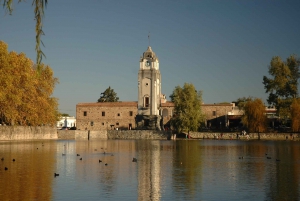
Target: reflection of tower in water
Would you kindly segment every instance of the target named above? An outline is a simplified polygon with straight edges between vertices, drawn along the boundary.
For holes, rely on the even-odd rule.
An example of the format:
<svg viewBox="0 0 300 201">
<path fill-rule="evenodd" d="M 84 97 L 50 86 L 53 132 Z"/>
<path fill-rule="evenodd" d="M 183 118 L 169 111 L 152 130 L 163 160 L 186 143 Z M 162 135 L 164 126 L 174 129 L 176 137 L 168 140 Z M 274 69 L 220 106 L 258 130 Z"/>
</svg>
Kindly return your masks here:
<svg viewBox="0 0 300 201">
<path fill-rule="evenodd" d="M 143 142 L 139 142 L 138 145 L 138 196 L 138 200 L 159 200 L 160 198 L 160 152 L 159 141 L 145 141 Z"/>
</svg>

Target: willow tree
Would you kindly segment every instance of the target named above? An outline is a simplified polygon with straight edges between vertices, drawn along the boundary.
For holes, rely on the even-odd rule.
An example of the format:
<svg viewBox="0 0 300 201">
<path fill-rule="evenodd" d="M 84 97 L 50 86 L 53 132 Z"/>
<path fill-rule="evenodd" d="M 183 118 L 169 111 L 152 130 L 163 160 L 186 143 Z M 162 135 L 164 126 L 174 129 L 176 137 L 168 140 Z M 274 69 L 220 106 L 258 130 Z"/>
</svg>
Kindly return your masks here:
<svg viewBox="0 0 300 201">
<path fill-rule="evenodd" d="M 291 124 L 292 124 L 291 126 L 293 131 L 296 132 L 300 131 L 300 99 L 298 98 L 294 98 L 296 99 L 293 99 L 291 106 Z"/>
<path fill-rule="evenodd" d="M 248 128 L 249 132 L 262 132 L 266 130 L 267 120 L 267 118 L 265 114 L 265 108 L 264 104 L 262 100 L 257 98 L 253 99 L 251 98 L 252 99 L 248 99 L 244 106 L 244 115 L 242 118 L 242 123 Z"/>
<path fill-rule="evenodd" d="M 49 124 L 54 125 L 56 122 L 58 114 L 57 105 L 58 107 L 57 98 L 51 97 L 55 86 L 58 82 L 57 78 L 53 78 L 53 72 L 51 68 L 41 63 L 38 70 L 34 64 L 24 53 L 8 52 L 7 48 L 7 44 L 0 40 L 0 83 L 2 88 L 0 92 L 0 118 L 1 122 L 10 125 L 33 125 L 31 126 Z"/>
<path fill-rule="evenodd" d="M 290 106 L 294 98 L 298 97 L 298 81 L 300 73 L 299 69 L 300 63 L 299 59 L 297 59 L 295 55 L 291 55 L 286 61 L 282 61 L 282 59 L 277 56 L 272 58 L 269 68 L 269 74 L 273 77 L 271 78 L 264 76 L 263 79 L 264 88 L 266 89 L 266 93 L 269 93 L 269 96 L 267 100 L 269 104 L 276 107 L 278 115 L 285 118 L 290 116 Z"/>
<path fill-rule="evenodd" d="M 43 55 L 45 58 L 45 56 L 41 49 L 41 43 L 44 47 L 44 45 L 41 39 L 41 36 L 44 35 L 43 29 L 43 24 L 44 10 L 48 2 L 48 0 L 33 0 L 32 2 L 32 6 L 34 6 L 34 12 L 36 24 L 35 27 L 36 37 L 36 46 L 35 48 L 37 56 L 36 58 L 36 62 L 38 65 L 38 67 L 41 63 Z M 3 0 L 3 5 L 3 7 L 10 13 L 8 14 L 12 14 L 13 10 L 13 0 Z M 21 2 L 26 0 L 18 0 L 18 3 Z M 0 0 L 1 3 L 2 1 L 2 0 Z"/>
<path fill-rule="evenodd" d="M 201 91 L 197 92 L 193 84 L 185 83 L 183 87 L 178 86 L 174 89 L 172 94 L 170 96 L 171 100 L 174 104 L 174 115 L 171 120 L 171 124 L 174 129 L 179 133 L 185 131 L 189 133 L 189 131 L 196 131 L 200 127 L 200 123 L 203 122 L 204 118 L 201 108 L 202 100 L 202 93 Z"/>
</svg>

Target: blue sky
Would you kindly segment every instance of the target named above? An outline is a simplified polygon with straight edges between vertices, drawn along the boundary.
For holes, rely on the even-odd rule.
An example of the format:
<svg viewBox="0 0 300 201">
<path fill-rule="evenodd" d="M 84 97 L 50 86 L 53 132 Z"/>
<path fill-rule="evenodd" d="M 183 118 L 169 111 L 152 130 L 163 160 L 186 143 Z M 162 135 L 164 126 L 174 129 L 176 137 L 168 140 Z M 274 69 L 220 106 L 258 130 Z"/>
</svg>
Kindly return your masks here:
<svg viewBox="0 0 300 201">
<path fill-rule="evenodd" d="M 273 56 L 279 56 L 285 60 L 289 55 L 294 54 L 300 56 L 300 0 L 235 0 L 153 0 L 149 1 L 139 0 L 50 0 L 45 11 L 44 26 L 45 36 L 41 37 L 45 45 L 42 49 L 46 55 L 42 62 L 51 67 L 60 82 L 56 87 L 53 96 L 58 98 L 60 112 L 76 115 L 76 103 L 87 102 L 96 102 L 102 92 L 110 85 L 118 95 L 121 101 L 137 101 L 137 81 L 139 66 L 139 58 L 149 45 L 148 35 L 150 31 L 150 45 L 160 60 L 160 69 L 162 76 L 162 91 L 168 98 L 176 86 L 183 86 L 184 82 L 193 83 L 198 90 L 202 90 L 204 103 L 230 102 L 242 97 L 250 96 L 260 98 L 266 103 L 267 96 L 262 81 L 264 75 L 268 76 L 268 66 Z M 4 9 L 0 10 L 0 39 L 7 43 L 10 51 L 23 52 L 30 58 L 35 61 L 35 25 L 32 1 L 19 3 L 15 0 L 13 16 L 6 14 Z"/>
</svg>

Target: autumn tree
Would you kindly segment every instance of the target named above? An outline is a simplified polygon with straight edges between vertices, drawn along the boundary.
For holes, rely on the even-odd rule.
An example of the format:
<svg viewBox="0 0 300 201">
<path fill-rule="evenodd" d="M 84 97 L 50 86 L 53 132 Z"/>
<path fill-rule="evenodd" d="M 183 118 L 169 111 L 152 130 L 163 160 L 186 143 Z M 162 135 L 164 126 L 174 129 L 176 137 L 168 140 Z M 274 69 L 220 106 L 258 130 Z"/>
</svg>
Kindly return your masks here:
<svg viewBox="0 0 300 201">
<path fill-rule="evenodd" d="M 294 98 L 291 105 L 291 124 L 292 124 L 291 126 L 293 131 L 296 132 L 300 131 L 300 99 L 298 98 Z"/>
<path fill-rule="evenodd" d="M 10 125 L 33 125 L 31 126 L 49 124 L 54 125 L 57 119 L 58 113 L 57 108 L 58 104 L 56 98 L 51 97 L 55 86 L 58 82 L 57 78 L 54 78 L 52 68 L 41 63 L 39 67 L 39 72 L 34 64 L 24 53 L 8 52 L 7 48 L 7 44 L 0 40 L 0 82 L 2 89 L 0 92 L 0 118 L 1 122 Z"/>
<path fill-rule="evenodd" d="M 41 40 L 41 36 L 44 35 L 43 29 L 43 24 L 44 10 L 48 2 L 48 0 L 33 0 L 32 2 L 32 6 L 34 6 L 34 12 L 36 24 L 35 27 L 36 37 L 36 45 L 35 49 L 37 54 L 36 62 L 38 65 L 38 67 L 41 63 L 43 55 L 44 56 L 45 56 L 41 49 L 41 44 L 44 45 L 42 41 Z M 13 0 L 3 0 L 3 6 L 9 13 L 10 14 L 12 14 L 13 10 Z M 24 1 L 26 0 L 18 0 L 18 3 Z M 2 1 L 2 0 L 0 0 L 0 4 Z"/>
<path fill-rule="evenodd" d="M 299 69 L 300 62 L 295 55 L 291 55 L 286 61 L 282 61 L 280 57 L 277 56 L 272 58 L 269 68 L 269 74 L 273 77 L 271 78 L 264 76 L 263 79 L 264 88 L 266 89 L 266 93 L 269 93 L 269 96 L 267 100 L 270 105 L 276 107 L 278 115 L 285 118 L 290 116 L 290 106 L 293 99 L 298 97 L 298 89 Z"/>
<path fill-rule="evenodd" d="M 113 89 L 109 86 L 104 92 L 100 94 L 100 99 L 99 97 L 98 102 L 117 102 L 119 99 L 119 97 L 117 97 L 117 93 L 113 91 L 115 90 Z"/>
<path fill-rule="evenodd" d="M 171 100 L 174 104 L 174 115 L 172 119 L 171 120 L 171 124 L 174 129 L 179 133 L 185 131 L 189 133 L 189 131 L 197 131 L 200 125 L 200 123 L 204 121 L 204 117 L 202 113 L 201 107 L 202 101 L 202 92 L 200 91 L 197 92 L 193 84 L 185 83 L 183 87 L 178 86 L 174 89 L 172 94 L 170 96 Z"/>
<path fill-rule="evenodd" d="M 266 130 L 267 120 L 267 118 L 265 114 L 265 108 L 264 104 L 262 100 L 257 98 L 254 99 L 250 98 L 252 99 L 248 99 L 244 106 L 244 115 L 242 118 L 242 123 L 248 128 L 249 132 L 262 132 Z"/>
<path fill-rule="evenodd" d="M 236 104 L 235 105 L 240 109 L 238 110 L 244 110 L 245 106 L 247 102 L 247 101 L 252 100 L 252 97 L 241 97 L 243 98 L 239 98 L 235 101 L 232 102 Z"/>
</svg>

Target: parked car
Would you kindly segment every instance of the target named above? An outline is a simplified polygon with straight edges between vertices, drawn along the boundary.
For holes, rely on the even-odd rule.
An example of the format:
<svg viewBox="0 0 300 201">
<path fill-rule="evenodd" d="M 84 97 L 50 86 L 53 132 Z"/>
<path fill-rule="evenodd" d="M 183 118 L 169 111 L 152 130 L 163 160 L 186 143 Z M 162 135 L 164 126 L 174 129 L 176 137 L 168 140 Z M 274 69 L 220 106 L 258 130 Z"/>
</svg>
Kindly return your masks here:
<svg viewBox="0 0 300 201">
<path fill-rule="evenodd" d="M 69 127 L 63 127 L 59 130 L 69 130 Z"/>
<path fill-rule="evenodd" d="M 76 127 L 72 127 L 68 130 L 76 130 Z"/>
</svg>

